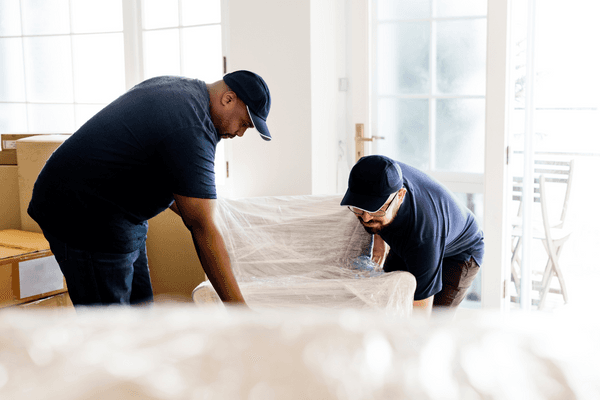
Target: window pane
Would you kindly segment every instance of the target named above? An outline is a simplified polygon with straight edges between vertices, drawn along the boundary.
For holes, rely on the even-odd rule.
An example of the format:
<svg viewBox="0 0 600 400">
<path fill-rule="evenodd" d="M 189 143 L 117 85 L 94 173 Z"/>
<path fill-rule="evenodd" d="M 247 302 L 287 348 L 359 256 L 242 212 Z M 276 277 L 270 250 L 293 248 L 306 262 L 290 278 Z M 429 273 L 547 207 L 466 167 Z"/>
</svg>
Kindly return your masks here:
<svg viewBox="0 0 600 400">
<path fill-rule="evenodd" d="M 170 30 L 165 30 L 144 32 L 144 74 L 146 79 L 154 76 L 167 75 L 180 75 L 179 29 L 172 29 Z"/>
<path fill-rule="evenodd" d="M 536 152 L 554 152 L 558 151 L 570 153 L 600 153 L 600 136 L 597 132 L 600 125 L 600 112 L 596 109 L 538 109 L 535 113 L 535 124 L 536 128 L 533 138 L 533 147 Z M 511 111 L 510 119 L 511 147 L 514 151 L 524 151 L 525 110 L 516 108 Z"/>
<path fill-rule="evenodd" d="M 487 16 L 487 0 L 435 0 L 435 17 L 453 17 L 476 16 Z"/>
<path fill-rule="evenodd" d="M 27 132 L 27 110 L 25 104 L 14 104 L 0 103 L 0 133 Z"/>
<path fill-rule="evenodd" d="M 188 77 L 197 78 L 207 82 L 213 82 L 222 78 L 223 74 L 222 67 L 221 34 L 221 28 L 219 24 L 214 26 L 210 26 L 182 29 L 182 51 L 183 57 L 182 74 Z"/>
<path fill-rule="evenodd" d="M 72 37 L 74 61 L 75 102 L 101 102 L 108 103 L 123 93 L 125 89 L 124 64 L 123 35 L 119 33 L 113 34 L 77 35 Z"/>
<path fill-rule="evenodd" d="M 221 17 L 220 0 L 205 0 L 201 1 L 195 0 L 182 0 L 182 24 L 186 26 L 191 25 L 207 24 L 216 23 L 220 23 Z"/>
<path fill-rule="evenodd" d="M 0 101 L 25 102 L 25 88 L 23 64 L 22 40 L 19 38 L 6 38 L 0 40 Z"/>
<path fill-rule="evenodd" d="M 21 20 L 20 11 L 19 0 L 0 0 L 0 36 L 14 36 L 21 35 L 21 26 L 20 22 Z"/>
<path fill-rule="evenodd" d="M 73 102 L 72 72 L 71 51 L 70 37 L 66 36 L 59 37 L 38 37 L 24 38 L 25 70 L 28 100 L 34 102 Z"/>
<path fill-rule="evenodd" d="M 377 16 L 379 20 L 383 20 L 429 18 L 430 16 L 430 0 L 379 0 L 377 3 Z"/>
<path fill-rule="evenodd" d="M 438 92 L 444 94 L 485 95 L 486 47 L 486 20 L 481 18 L 476 20 L 446 21 L 436 23 L 437 31 L 436 37 L 437 41 L 437 48 L 436 67 L 437 75 L 436 79 Z"/>
<path fill-rule="evenodd" d="M 430 85 L 429 78 L 429 53 L 430 31 L 428 22 L 407 22 L 409 23 L 386 24 L 379 24 L 377 35 L 377 74 L 378 78 L 377 87 L 380 94 L 428 94 Z"/>
<path fill-rule="evenodd" d="M 74 130 L 74 105 L 38 104 L 29 104 L 28 108 L 29 132 L 56 133 L 72 133 Z"/>
<path fill-rule="evenodd" d="M 83 33 L 121 31 L 123 30 L 122 4 L 120 0 L 71 0 L 72 29 L 74 33 Z"/>
<path fill-rule="evenodd" d="M 485 99 L 437 99 L 436 104 L 436 128 L 435 151 L 435 169 L 440 170 L 457 172 L 484 173 L 484 151 Z"/>
<path fill-rule="evenodd" d="M 482 227 L 483 221 L 483 193 L 454 193 L 458 200 L 462 204 L 472 211 L 479 226 Z M 461 303 L 460 307 L 467 308 L 481 308 L 481 272 L 477 274 L 477 275 L 474 281 L 468 291 L 464 301 Z"/>
<path fill-rule="evenodd" d="M 378 135 L 386 138 L 377 142 L 377 154 L 381 154 L 424 170 L 428 169 L 429 160 L 428 121 L 428 100 L 414 99 L 380 99 L 378 106 Z"/>
<path fill-rule="evenodd" d="M 543 1 L 536 5 L 536 28 L 535 55 L 536 83 L 535 90 L 536 106 L 540 108 L 597 107 L 600 103 L 598 95 L 600 88 L 600 58 L 597 51 L 591 50 L 597 46 L 597 42 L 600 35 L 600 25 L 596 22 L 600 14 L 600 1 L 578 0 L 567 3 L 562 3 L 558 1 Z M 556 22 L 561 22 L 561 27 L 569 27 L 557 29 Z"/>
<path fill-rule="evenodd" d="M 143 0 L 142 7 L 143 5 L 143 25 L 144 29 L 150 29 L 170 27 L 175 27 L 179 26 L 179 13 L 178 0 Z"/>
<path fill-rule="evenodd" d="M 23 34 L 26 35 L 52 34 L 61 34 L 70 33 L 69 0 L 22 0 L 21 4 L 22 8 Z"/>
</svg>

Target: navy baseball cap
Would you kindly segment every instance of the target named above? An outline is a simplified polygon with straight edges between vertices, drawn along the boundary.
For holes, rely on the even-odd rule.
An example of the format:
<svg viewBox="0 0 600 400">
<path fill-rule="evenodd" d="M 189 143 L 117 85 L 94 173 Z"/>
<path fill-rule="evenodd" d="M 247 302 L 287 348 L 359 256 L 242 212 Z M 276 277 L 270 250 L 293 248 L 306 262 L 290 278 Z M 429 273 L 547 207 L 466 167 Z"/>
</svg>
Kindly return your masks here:
<svg viewBox="0 0 600 400">
<path fill-rule="evenodd" d="M 378 155 L 364 156 L 354 165 L 349 175 L 348 188 L 344 197 L 341 203 L 342 206 L 351 206 L 359 208 L 368 212 L 376 212 L 383 206 L 388 199 L 390 195 L 400 190 L 403 186 L 403 180 L 401 168 L 395 161 L 387 157 Z"/>
<path fill-rule="evenodd" d="M 266 83 L 260 76 L 252 72 L 244 70 L 240 70 L 225 75 L 223 78 L 224 81 L 246 105 L 254 126 L 259 132 L 264 140 L 271 141 L 271 135 L 266 124 L 266 120 L 270 110 L 271 102 L 270 92 Z"/>
</svg>

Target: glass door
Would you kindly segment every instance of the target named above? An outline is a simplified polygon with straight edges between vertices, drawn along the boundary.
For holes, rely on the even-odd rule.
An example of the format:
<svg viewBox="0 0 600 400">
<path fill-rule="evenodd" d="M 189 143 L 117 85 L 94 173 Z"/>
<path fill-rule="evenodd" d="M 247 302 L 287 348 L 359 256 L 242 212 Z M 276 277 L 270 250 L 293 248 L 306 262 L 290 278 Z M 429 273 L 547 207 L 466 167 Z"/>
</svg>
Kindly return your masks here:
<svg viewBox="0 0 600 400">
<path fill-rule="evenodd" d="M 594 250 L 600 240 L 598 225 L 600 217 L 595 201 L 597 189 L 588 183 L 598 180 L 595 175 L 600 169 L 600 114 L 598 108 L 600 83 L 597 73 L 600 63 L 594 48 L 600 29 L 595 19 L 600 10 L 598 3 L 581 0 L 566 3 L 556 0 L 514 2 L 511 14 L 511 60 L 510 133 L 510 176 L 512 189 L 508 199 L 510 220 L 507 229 L 512 233 L 506 268 L 510 308 L 517 308 L 549 311 L 571 304 L 588 304 L 595 289 L 592 285 L 600 276 Z"/>
<path fill-rule="evenodd" d="M 479 224 L 483 224 L 486 96 L 487 2 L 478 0 L 469 1 L 443 0 L 379 0 L 373 2 L 372 34 L 373 52 L 372 83 L 372 136 L 385 138 L 373 142 L 372 153 L 385 155 L 423 170 L 444 184 L 474 213 Z M 479 275 L 463 305 L 478 309 L 481 299 L 481 277 Z"/>
</svg>

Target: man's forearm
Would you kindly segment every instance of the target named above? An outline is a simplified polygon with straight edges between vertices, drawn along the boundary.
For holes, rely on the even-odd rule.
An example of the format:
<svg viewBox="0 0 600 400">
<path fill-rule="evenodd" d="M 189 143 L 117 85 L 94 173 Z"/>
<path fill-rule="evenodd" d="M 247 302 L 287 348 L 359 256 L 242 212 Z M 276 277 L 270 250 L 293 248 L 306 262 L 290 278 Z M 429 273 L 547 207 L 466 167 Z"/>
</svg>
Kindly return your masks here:
<svg viewBox="0 0 600 400">
<path fill-rule="evenodd" d="M 373 234 L 373 241 L 372 260 L 376 263 L 383 267 L 387 254 L 389 250 L 389 246 L 385 242 L 378 234 Z"/>
<path fill-rule="evenodd" d="M 222 301 L 230 303 L 245 304 L 245 302 L 233 273 L 228 253 L 222 235 L 215 226 L 210 229 L 205 229 L 197 228 L 192 230 L 192 234 L 197 253 L 203 268 L 209 280 Z"/>
</svg>

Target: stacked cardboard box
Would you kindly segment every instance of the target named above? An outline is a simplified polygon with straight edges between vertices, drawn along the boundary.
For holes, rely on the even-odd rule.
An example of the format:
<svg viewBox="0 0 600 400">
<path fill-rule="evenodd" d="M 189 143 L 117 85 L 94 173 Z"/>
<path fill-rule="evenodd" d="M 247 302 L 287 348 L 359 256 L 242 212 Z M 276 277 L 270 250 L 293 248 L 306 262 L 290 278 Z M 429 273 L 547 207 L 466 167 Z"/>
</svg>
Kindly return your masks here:
<svg viewBox="0 0 600 400">
<path fill-rule="evenodd" d="M 63 293 L 67 291 L 65 282 L 57 262 L 49 249 L 49 245 L 43 234 L 12 229 L 0 230 L 0 308 L 15 305 L 29 303 Z"/>
<path fill-rule="evenodd" d="M 71 136 L 64 134 L 46 134 L 44 135 L 37 135 L 26 138 L 22 138 L 16 142 L 18 165 L 18 194 L 20 205 L 20 229 L 32 232 L 42 232 L 38 224 L 28 215 L 27 211 L 32 195 L 34 185 L 37 178 L 44 166 L 46 162 L 57 148 Z"/>
<path fill-rule="evenodd" d="M 33 231 L 37 229 L 31 229 L 31 226 L 22 226 L 21 215 L 21 207 L 19 195 L 19 172 L 18 168 L 17 141 L 34 136 L 49 136 L 48 134 L 38 133 L 32 133 L 4 134 L 0 134 L 0 230 L 5 229 L 23 229 Z M 25 215 L 26 220 L 29 217 Z"/>
<path fill-rule="evenodd" d="M 42 134 L 26 133 L 21 134 L 0 134 L 0 165 L 17 165 L 17 154 L 16 147 L 17 149 L 16 141 L 20 139 L 25 138 L 32 136 L 40 135 Z"/>
<path fill-rule="evenodd" d="M 21 229 L 20 203 L 19 196 L 18 165 L 0 165 L 0 230 L 5 229 Z"/>
</svg>

